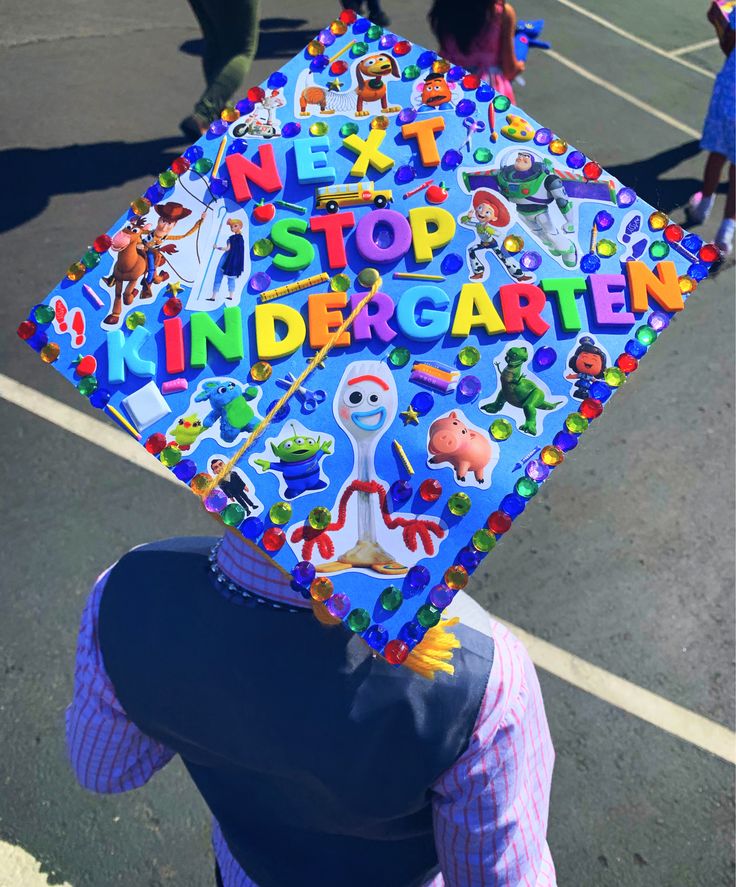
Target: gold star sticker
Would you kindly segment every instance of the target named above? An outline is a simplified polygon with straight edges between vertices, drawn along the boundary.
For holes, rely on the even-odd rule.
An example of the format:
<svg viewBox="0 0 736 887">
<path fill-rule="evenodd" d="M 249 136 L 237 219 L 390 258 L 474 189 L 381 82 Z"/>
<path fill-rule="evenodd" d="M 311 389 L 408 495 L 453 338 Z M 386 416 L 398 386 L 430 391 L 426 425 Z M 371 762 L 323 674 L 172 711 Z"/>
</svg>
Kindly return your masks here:
<svg viewBox="0 0 736 887">
<path fill-rule="evenodd" d="M 175 296 L 179 293 L 182 288 L 182 283 L 178 281 L 175 281 L 168 283 L 167 288 L 171 296 Z"/>
<path fill-rule="evenodd" d="M 419 424 L 419 413 L 410 405 L 406 410 L 401 412 L 400 415 L 403 420 L 405 426 L 410 423 L 417 425 Z"/>
<path fill-rule="evenodd" d="M 339 79 L 336 78 L 331 81 L 329 81 L 327 85 L 329 90 L 339 91 L 343 84 Z"/>
</svg>

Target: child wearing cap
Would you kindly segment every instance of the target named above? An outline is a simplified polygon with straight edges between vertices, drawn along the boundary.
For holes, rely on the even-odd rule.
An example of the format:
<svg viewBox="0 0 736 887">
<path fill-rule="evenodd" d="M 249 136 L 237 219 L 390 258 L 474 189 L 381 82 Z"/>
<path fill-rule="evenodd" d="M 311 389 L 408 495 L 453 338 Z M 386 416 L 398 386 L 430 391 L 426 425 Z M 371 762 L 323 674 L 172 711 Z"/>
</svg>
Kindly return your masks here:
<svg viewBox="0 0 736 887">
<path fill-rule="evenodd" d="M 73 702 L 67 711 L 67 738 L 72 764 L 81 784 L 94 792 L 117 793 L 140 787 L 178 753 L 212 812 L 217 884 L 227 887 L 367 886 L 379 883 L 409 887 L 456 887 L 496 883 L 550 887 L 557 882 L 546 834 L 553 751 L 538 681 L 531 661 L 519 642 L 466 594 L 459 592 L 439 625 L 429 630 L 402 667 L 393 667 L 327 614 L 325 606 L 309 602 L 292 586 L 289 575 L 234 530 L 221 538 L 175 539 L 138 547 L 102 574 L 94 586 L 81 621 Z"/>
</svg>

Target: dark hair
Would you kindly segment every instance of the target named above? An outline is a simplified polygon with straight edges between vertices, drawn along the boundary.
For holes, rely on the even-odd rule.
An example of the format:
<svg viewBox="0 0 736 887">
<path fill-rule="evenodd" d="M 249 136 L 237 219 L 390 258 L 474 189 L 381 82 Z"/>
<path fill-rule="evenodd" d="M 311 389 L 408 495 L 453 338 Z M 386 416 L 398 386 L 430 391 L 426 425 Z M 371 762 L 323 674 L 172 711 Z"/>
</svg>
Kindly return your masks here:
<svg viewBox="0 0 736 887">
<path fill-rule="evenodd" d="M 493 0 L 439 0 L 435 0 L 427 16 L 432 30 L 440 43 L 445 43 L 448 37 L 452 37 L 462 53 L 467 54 L 475 40 L 495 14 L 496 4 Z"/>
</svg>

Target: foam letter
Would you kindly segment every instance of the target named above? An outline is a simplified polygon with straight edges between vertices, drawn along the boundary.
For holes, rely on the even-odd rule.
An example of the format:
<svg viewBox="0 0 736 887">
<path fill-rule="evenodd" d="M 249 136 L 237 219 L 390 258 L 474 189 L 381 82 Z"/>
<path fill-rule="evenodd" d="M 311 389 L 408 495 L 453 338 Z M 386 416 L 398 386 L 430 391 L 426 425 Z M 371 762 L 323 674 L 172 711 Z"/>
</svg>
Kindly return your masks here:
<svg viewBox="0 0 736 887">
<path fill-rule="evenodd" d="M 589 276 L 588 281 L 593 300 L 594 311 L 597 322 L 602 325 L 615 326 L 632 326 L 637 320 L 631 312 L 616 310 L 626 305 L 624 290 L 626 282 L 623 274 L 595 274 Z"/>
<path fill-rule="evenodd" d="M 414 207 L 409 212 L 409 220 L 412 230 L 414 254 L 416 262 L 430 262 L 433 257 L 433 251 L 444 248 L 452 239 L 455 233 L 456 225 L 455 219 L 448 211 L 436 206 Z M 434 226 L 433 231 L 428 230 L 430 223 Z"/>
<path fill-rule="evenodd" d="M 354 226 L 354 214 L 349 212 L 312 216 L 309 223 L 312 232 L 324 232 L 328 259 L 328 264 L 331 269 L 344 268 L 347 264 L 343 234 L 343 230 Z"/>
<path fill-rule="evenodd" d="M 372 129 L 365 140 L 353 133 L 343 140 L 343 146 L 359 156 L 350 171 L 350 176 L 361 177 L 365 176 L 369 165 L 382 173 L 387 172 L 394 164 L 394 160 L 378 150 L 386 135 L 386 130 Z"/>
<path fill-rule="evenodd" d="M 444 119 L 440 117 L 426 118 L 402 125 L 402 134 L 405 139 L 416 138 L 422 165 L 429 167 L 436 167 L 441 163 L 436 142 L 435 133 L 441 133 L 445 127 Z"/>
<path fill-rule="evenodd" d="M 333 309 L 344 308 L 347 304 L 347 295 L 343 292 L 313 294 L 308 297 L 309 340 L 311 348 L 321 348 L 328 342 L 332 335 L 331 331 L 340 326 L 344 319 L 341 312 Z M 340 347 L 345 347 L 351 344 L 350 332 L 346 329 L 337 340 L 336 345 Z"/>
<path fill-rule="evenodd" d="M 657 276 L 641 261 L 631 261 L 626 263 L 629 287 L 631 307 L 632 311 L 639 313 L 647 311 L 649 306 L 647 297 L 651 296 L 664 310 L 673 312 L 682 310 L 684 306 L 683 296 L 680 290 L 676 268 L 672 261 L 664 261 L 656 264 Z"/>
<path fill-rule="evenodd" d="M 306 339 L 306 328 L 304 320 L 298 310 L 287 305 L 279 303 L 256 304 L 254 311 L 256 346 L 257 353 L 260 360 L 270 360 L 289 356 L 299 349 Z M 283 324 L 286 328 L 286 332 L 281 338 L 277 338 L 276 322 Z"/>
<path fill-rule="evenodd" d="M 275 222 L 271 228 L 270 237 L 274 244 L 292 254 L 276 253 L 272 259 L 274 265 L 281 270 L 290 271 L 298 271 L 307 268 L 314 258 L 314 248 L 312 244 L 300 235 L 307 231 L 308 223 L 303 219 L 284 218 Z"/>
<path fill-rule="evenodd" d="M 260 144 L 258 150 L 258 154 L 260 161 L 260 166 L 240 154 L 235 153 L 226 155 L 225 161 L 235 197 L 238 202 L 245 203 L 252 198 L 249 182 L 252 182 L 268 193 L 279 191 L 283 186 L 277 168 L 273 148 L 270 144 Z"/>
<path fill-rule="evenodd" d="M 512 333 L 522 333 L 525 327 L 538 336 L 542 336 L 549 328 L 549 324 L 541 318 L 541 314 L 546 304 L 546 299 L 544 293 L 539 287 L 528 284 L 508 284 L 500 287 L 501 305 L 506 331 Z"/>
<path fill-rule="evenodd" d="M 576 303 L 577 294 L 586 291 L 586 283 L 584 278 L 555 278 L 541 280 L 540 285 L 547 295 L 556 295 L 560 318 L 560 323 L 563 330 L 569 332 L 579 332 L 582 328 L 581 319 Z"/>
<path fill-rule="evenodd" d="M 397 321 L 404 335 L 408 338 L 420 341 L 436 340 L 446 334 L 450 324 L 450 316 L 447 310 L 450 304 L 450 300 L 445 291 L 436 286 L 423 284 L 411 287 L 401 294 L 396 310 Z M 425 303 L 431 306 L 425 308 Z"/>
<path fill-rule="evenodd" d="M 506 331 L 505 327 L 483 284 L 477 283 L 466 283 L 462 287 L 455 311 L 455 316 L 451 332 L 451 336 L 462 337 L 467 337 L 473 328 L 481 325 L 489 335 L 497 335 Z"/>
<path fill-rule="evenodd" d="M 356 247 L 363 258 L 370 262 L 395 262 L 409 251 L 412 241 L 412 229 L 404 216 L 395 210 L 379 209 L 364 215 L 359 222 L 356 231 Z M 386 247 L 379 245 L 375 236 L 376 228 L 381 226 L 388 227 L 392 233 L 391 241 Z"/>
<path fill-rule="evenodd" d="M 151 336 L 150 331 L 143 326 L 136 326 L 130 336 L 126 338 L 122 330 L 114 330 L 107 333 L 108 380 L 110 384 L 120 384 L 124 382 L 126 377 L 126 367 L 133 374 L 139 377 L 154 377 L 156 370 L 155 362 L 142 358 L 139 353 L 144 344 Z"/>
<path fill-rule="evenodd" d="M 207 344 L 211 344 L 222 356 L 226 360 L 234 362 L 242 360 L 244 356 L 241 308 L 234 306 L 227 306 L 223 311 L 224 329 L 219 326 L 207 312 L 193 312 L 190 317 L 191 348 L 190 353 L 190 362 L 192 367 L 199 368 L 205 367 L 207 363 Z"/>
<path fill-rule="evenodd" d="M 293 140 L 293 145 L 296 164 L 297 178 L 301 185 L 334 183 L 336 179 L 336 170 L 332 167 L 327 165 L 327 155 L 330 150 L 330 142 L 328 136 L 320 136 Z"/>
<path fill-rule="evenodd" d="M 352 326 L 352 331 L 356 341 L 370 340 L 374 331 L 379 339 L 385 343 L 390 341 L 396 336 L 396 332 L 387 323 L 394 314 L 395 308 L 394 302 L 386 293 L 376 292 L 372 299 L 357 315 Z M 363 294 L 354 294 L 351 298 L 351 310 L 355 309 L 363 297 Z"/>
<path fill-rule="evenodd" d="M 185 368 L 184 346 L 182 321 L 180 317 L 166 318 L 163 322 L 165 341 L 166 369 L 167 373 L 174 374 L 183 372 Z"/>
</svg>

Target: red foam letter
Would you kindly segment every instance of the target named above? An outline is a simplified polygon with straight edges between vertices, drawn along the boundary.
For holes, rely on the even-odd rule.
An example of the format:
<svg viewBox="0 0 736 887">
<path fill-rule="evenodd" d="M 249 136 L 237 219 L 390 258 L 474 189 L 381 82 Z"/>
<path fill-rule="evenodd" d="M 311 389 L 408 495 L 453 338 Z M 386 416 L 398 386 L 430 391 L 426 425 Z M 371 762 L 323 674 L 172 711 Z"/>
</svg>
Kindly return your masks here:
<svg viewBox="0 0 736 887">
<path fill-rule="evenodd" d="M 252 198 L 249 182 L 252 182 L 268 193 L 279 191 L 283 186 L 276 165 L 273 147 L 269 144 L 261 144 L 258 149 L 258 154 L 261 165 L 259 166 L 241 154 L 230 154 L 226 156 L 225 160 L 236 200 L 241 203 L 245 203 Z"/>
<path fill-rule="evenodd" d="M 184 346 L 182 320 L 178 317 L 165 319 L 163 323 L 165 340 L 166 370 L 170 374 L 177 374 L 183 372 L 185 368 Z"/>
<path fill-rule="evenodd" d="M 347 264 L 343 234 L 344 229 L 351 228 L 354 224 L 354 215 L 348 211 L 344 213 L 328 214 L 320 216 L 314 216 L 310 218 L 310 231 L 324 232 L 327 251 L 329 268 L 333 269 L 344 268 Z"/>
<path fill-rule="evenodd" d="M 546 304 L 546 298 L 544 293 L 539 287 L 528 284 L 508 284 L 500 287 L 499 291 L 504 322 L 507 332 L 514 333 L 522 333 L 525 327 L 537 336 L 542 336 L 549 328 L 549 324 L 540 316 Z"/>
</svg>

